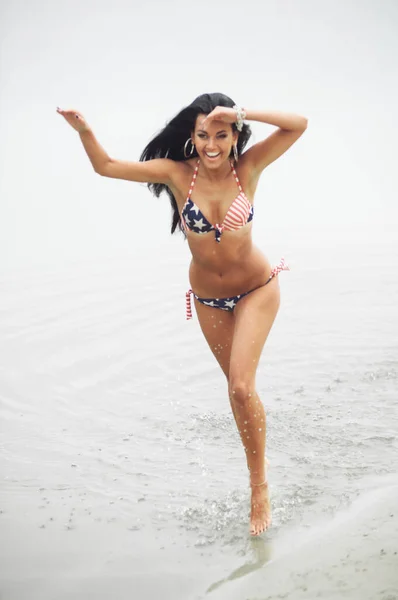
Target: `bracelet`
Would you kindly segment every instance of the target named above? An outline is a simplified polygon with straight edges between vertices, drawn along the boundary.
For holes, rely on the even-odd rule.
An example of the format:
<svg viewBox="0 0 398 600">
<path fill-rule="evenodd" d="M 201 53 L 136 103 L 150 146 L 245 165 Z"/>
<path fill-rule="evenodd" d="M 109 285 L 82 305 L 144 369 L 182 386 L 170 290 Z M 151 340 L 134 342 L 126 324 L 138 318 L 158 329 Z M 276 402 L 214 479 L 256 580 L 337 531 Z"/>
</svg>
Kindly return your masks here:
<svg viewBox="0 0 398 600">
<path fill-rule="evenodd" d="M 236 112 L 237 119 L 236 122 L 236 126 L 238 130 L 238 131 L 242 131 L 243 126 L 243 122 L 246 117 L 246 113 L 244 109 L 243 108 L 236 105 L 234 105 L 233 108 Z"/>
</svg>

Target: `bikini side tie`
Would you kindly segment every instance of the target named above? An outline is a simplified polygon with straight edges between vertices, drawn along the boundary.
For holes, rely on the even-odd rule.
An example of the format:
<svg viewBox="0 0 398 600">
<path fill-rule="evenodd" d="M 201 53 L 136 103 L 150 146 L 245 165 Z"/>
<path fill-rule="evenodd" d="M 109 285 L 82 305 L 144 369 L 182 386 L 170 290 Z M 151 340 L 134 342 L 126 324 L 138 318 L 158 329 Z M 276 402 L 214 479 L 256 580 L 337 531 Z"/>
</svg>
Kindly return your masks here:
<svg viewBox="0 0 398 600">
<path fill-rule="evenodd" d="M 192 319 L 191 296 L 192 293 L 193 295 L 193 291 L 194 290 L 190 289 L 186 292 L 186 320 Z"/>
<path fill-rule="evenodd" d="M 284 258 L 282 257 L 279 264 L 272 269 L 271 274 L 273 276 L 277 275 L 280 272 L 284 270 L 290 270 L 290 269 Z"/>
</svg>

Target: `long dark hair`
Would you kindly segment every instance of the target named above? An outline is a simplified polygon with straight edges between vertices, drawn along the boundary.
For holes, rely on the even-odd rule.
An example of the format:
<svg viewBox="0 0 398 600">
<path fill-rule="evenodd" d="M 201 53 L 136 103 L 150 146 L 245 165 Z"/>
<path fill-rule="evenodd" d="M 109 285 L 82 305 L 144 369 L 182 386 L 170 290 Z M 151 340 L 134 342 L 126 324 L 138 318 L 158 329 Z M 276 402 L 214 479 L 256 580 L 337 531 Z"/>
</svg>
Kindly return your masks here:
<svg viewBox="0 0 398 600">
<path fill-rule="evenodd" d="M 223 106 L 232 108 L 235 104 L 232 99 L 222 93 L 213 93 L 199 95 L 191 104 L 183 109 L 147 144 L 140 157 L 140 161 L 144 161 L 159 158 L 168 158 L 177 161 L 183 161 L 188 160 L 184 155 L 184 146 L 186 141 L 190 136 L 195 127 L 196 119 L 199 114 L 208 114 L 218 106 Z M 177 203 L 173 194 L 167 185 L 159 183 L 149 183 L 148 188 L 158 198 L 164 190 L 169 197 L 172 209 L 172 218 L 171 233 L 174 233 L 177 227 L 182 231 Z M 245 123 L 238 137 L 237 145 L 238 155 L 241 154 L 251 135 L 250 127 Z M 195 148 L 190 158 L 198 156 Z M 237 131 L 236 125 L 232 124 L 233 130 Z"/>
</svg>

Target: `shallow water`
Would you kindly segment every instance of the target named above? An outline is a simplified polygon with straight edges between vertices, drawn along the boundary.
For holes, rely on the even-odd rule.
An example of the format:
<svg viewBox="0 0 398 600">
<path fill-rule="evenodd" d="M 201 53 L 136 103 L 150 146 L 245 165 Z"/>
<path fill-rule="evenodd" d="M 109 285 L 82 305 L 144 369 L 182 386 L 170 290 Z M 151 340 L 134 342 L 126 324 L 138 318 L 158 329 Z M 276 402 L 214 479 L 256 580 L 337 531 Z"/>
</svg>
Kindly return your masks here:
<svg viewBox="0 0 398 600">
<path fill-rule="evenodd" d="M 186 323 L 184 311 L 188 249 L 174 244 L 160 262 L 126 257 L 59 267 L 4 270 L 1 274 L 0 334 L 1 460 L 2 477 L 0 531 L 2 539 L 1 576 L 6 599 L 117 598 L 202 598 L 212 590 L 222 591 L 222 581 L 232 574 L 239 579 L 271 560 L 279 538 L 293 527 L 304 531 L 350 505 L 355 498 L 397 473 L 398 285 L 398 244 L 388 239 L 314 248 L 303 243 L 296 247 L 290 271 L 280 274 L 282 305 L 261 360 L 257 378 L 258 390 L 267 411 L 267 441 L 273 509 L 273 527 L 261 541 L 248 537 L 249 490 L 243 450 L 229 408 L 224 377 L 203 339 L 196 318 Z"/>
</svg>

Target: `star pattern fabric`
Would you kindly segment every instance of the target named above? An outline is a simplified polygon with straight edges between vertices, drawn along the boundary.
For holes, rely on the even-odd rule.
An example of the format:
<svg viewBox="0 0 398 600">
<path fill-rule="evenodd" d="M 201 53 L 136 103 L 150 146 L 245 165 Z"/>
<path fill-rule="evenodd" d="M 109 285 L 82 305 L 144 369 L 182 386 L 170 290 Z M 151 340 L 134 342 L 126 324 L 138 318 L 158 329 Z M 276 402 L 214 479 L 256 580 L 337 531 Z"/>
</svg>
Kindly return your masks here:
<svg viewBox="0 0 398 600">
<path fill-rule="evenodd" d="M 237 303 L 243 298 L 258 288 L 255 288 L 246 292 L 233 297 L 221 298 L 201 298 L 190 289 L 186 293 L 186 315 L 187 319 L 192 319 L 191 298 L 192 293 L 196 300 L 203 304 L 212 308 L 217 308 L 226 311 L 233 311 Z M 286 270 L 290 270 L 283 257 L 279 263 L 279 264 L 272 268 L 271 273 L 267 281 L 261 286 L 266 285 L 276 276 L 282 271 Z"/>
<path fill-rule="evenodd" d="M 204 299 L 206 298 L 201 298 L 197 295 L 191 291 L 196 299 L 200 302 L 205 305 L 213 308 L 217 308 L 226 311 L 233 311 L 234 308 L 239 300 L 245 296 L 250 293 L 250 291 L 236 296 L 225 298 L 213 298 Z"/>
<path fill-rule="evenodd" d="M 236 304 L 236 299 L 240 298 L 239 297 L 238 295 L 237 297 L 233 298 L 230 300 L 224 300 L 224 306 L 228 309 L 232 310 Z"/>
<path fill-rule="evenodd" d="M 191 194 L 194 187 L 197 176 L 200 160 L 198 160 L 186 201 L 181 213 L 181 223 L 184 229 L 192 231 L 198 234 L 203 234 L 215 231 L 215 241 L 219 243 L 222 235 L 225 230 L 234 231 L 244 226 L 253 219 L 253 207 L 247 198 L 243 190 L 232 162 L 230 163 L 231 169 L 236 181 L 239 191 L 239 193 L 230 206 L 221 224 L 212 224 L 205 216 L 197 205 L 191 200 Z"/>
<path fill-rule="evenodd" d="M 184 210 L 184 217 L 185 221 L 190 229 L 196 233 L 207 233 L 215 229 L 214 227 L 206 218 L 201 212 L 199 208 L 193 202 L 189 197 L 186 203 Z M 187 219 L 192 223 L 192 225 L 188 224 Z"/>
<path fill-rule="evenodd" d="M 192 231 L 199 234 L 208 233 L 215 230 L 215 238 L 217 242 L 220 242 L 221 235 L 226 228 L 225 224 L 219 225 L 212 225 L 206 218 L 195 203 L 189 198 L 188 198 L 184 207 L 183 216 L 186 226 Z M 253 206 L 250 206 L 246 223 L 243 222 L 241 226 L 248 223 L 253 219 L 254 213 Z M 195 215 L 199 217 L 197 220 Z"/>
</svg>

